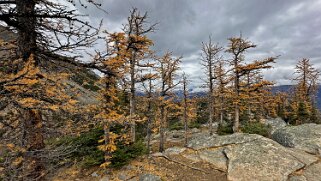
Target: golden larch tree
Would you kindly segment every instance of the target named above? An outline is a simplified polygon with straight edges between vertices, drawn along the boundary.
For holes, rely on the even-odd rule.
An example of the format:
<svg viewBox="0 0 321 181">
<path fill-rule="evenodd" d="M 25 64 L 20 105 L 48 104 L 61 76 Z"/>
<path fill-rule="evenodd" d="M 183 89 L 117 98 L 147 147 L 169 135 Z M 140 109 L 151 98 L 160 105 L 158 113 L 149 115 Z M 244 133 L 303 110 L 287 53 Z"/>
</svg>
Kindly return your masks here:
<svg viewBox="0 0 321 181">
<path fill-rule="evenodd" d="M 165 126 L 167 122 L 167 111 L 168 107 L 170 104 L 171 100 L 169 99 L 171 96 L 171 92 L 178 84 L 179 86 L 179 82 L 175 82 L 175 77 L 179 69 L 179 65 L 181 61 L 181 57 L 175 58 L 172 57 L 172 53 L 167 52 L 164 56 L 156 59 L 158 64 L 156 66 L 156 70 L 159 75 L 160 78 L 159 83 L 160 84 L 159 89 L 159 101 L 160 107 L 159 105 L 160 117 L 160 125 L 159 130 L 160 134 L 159 151 L 162 152 L 164 151 L 165 137 Z"/>
<path fill-rule="evenodd" d="M 240 36 L 241 37 L 237 37 L 229 38 L 229 43 L 228 47 L 226 51 L 232 55 L 230 62 L 233 72 L 231 76 L 232 76 L 233 81 L 234 101 L 233 100 L 234 108 L 234 116 L 233 131 L 235 132 L 239 132 L 240 122 L 240 105 L 242 97 L 241 92 L 244 91 L 244 82 L 242 82 L 242 78 L 249 72 L 256 71 L 254 70 L 259 70 L 271 68 L 269 64 L 274 62 L 276 58 L 274 57 L 270 57 L 266 59 L 262 60 L 256 60 L 251 63 L 246 64 L 244 55 L 249 49 L 254 48 L 257 46 L 251 42 L 244 39 Z"/>
</svg>

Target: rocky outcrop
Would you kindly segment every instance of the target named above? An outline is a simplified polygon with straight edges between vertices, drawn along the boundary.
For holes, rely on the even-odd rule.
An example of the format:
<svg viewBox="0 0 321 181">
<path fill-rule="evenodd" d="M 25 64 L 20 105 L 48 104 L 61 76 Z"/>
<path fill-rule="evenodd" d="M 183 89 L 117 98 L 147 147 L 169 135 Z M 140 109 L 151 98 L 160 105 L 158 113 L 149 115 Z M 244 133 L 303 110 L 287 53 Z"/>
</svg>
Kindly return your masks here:
<svg viewBox="0 0 321 181">
<path fill-rule="evenodd" d="M 309 154 L 303 151 L 285 147 L 272 140 L 259 135 L 238 133 L 224 136 L 210 136 L 205 134 L 195 137 L 189 142 L 188 146 L 191 150 L 187 151 L 181 152 L 182 156 L 195 162 L 204 162 L 212 164 L 216 169 L 227 173 L 227 180 L 280 180 L 297 179 L 303 177 L 307 179 L 315 176 L 321 181 L 321 176 L 314 172 L 319 167 L 318 162 L 320 158 L 314 155 Z M 302 169 L 304 174 L 298 175 L 297 171 Z"/>
<path fill-rule="evenodd" d="M 272 138 L 277 141 L 255 134 L 238 133 L 230 135 L 221 136 L 215 135 L 210 136 L 206 131 L 191 133 L 187 148 L 175 147 L 169 148 L 164 152 L 154 156 L 174 160 L 178 159 L 184 165 L 209 165 L 214 169 L 226 174 L 228 180 L 236 181 L 249 180 L 260 180 L 267 181 L 271 180 L 290 181 L 312 181 L 321 180 L 321 157 L 320 153 L 321 147 L 321 125 L 311 124 L 296 126 L 286 126 L 283 119 L 273 119 L 265 120 L 264 124 L 270 125 L 272 129 Z M 178 131 L 168 132 L 169 140 L 181 139 L 181 136 L 174 136 L 177 134 L 182 135 L 183 132 Z"/>
<path fill-rule="evenodd" d="M 314 124 L 310 123 L 312 124 L 305 124 L 297 126 L 289 126 L 276 130 L 272 135 L 272 139 L 276 141 L 282 145 L 286 147 L 296 148 L 297 149 L 302 150 L 309 153 L 321 156 L 321 125 Z"/>
<path fill-rule="evenodd" d="M 270 133 L 272 134 L 278 129 L 285 127 L 287 125 L 285 121 L 283 119 L 279 118 L 272 118 L 268 119 L 265 119 L 261 120 L 262 123 L 268 126 L 270 126 Z"/>
<path fill-rule="evenodd" d="M 228 159 L 228 179 L 231 180 L 281 180 L 287 180 L 288 176 L 289 175 L 299 169 L 303 168 L 305 164 L 301 162 L 291 155 L 288 151 L 278 144 L 266 138 L 261 139 L 227 148 L 224 151 Z"/>
</svg>

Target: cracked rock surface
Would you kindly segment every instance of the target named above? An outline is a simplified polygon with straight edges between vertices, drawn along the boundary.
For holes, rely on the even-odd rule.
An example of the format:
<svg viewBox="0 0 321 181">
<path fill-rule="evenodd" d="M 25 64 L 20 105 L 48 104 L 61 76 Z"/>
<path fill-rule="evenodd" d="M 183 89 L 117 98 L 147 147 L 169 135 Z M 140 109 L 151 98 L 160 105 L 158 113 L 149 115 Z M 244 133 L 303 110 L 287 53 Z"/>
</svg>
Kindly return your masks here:
<svg viewBox="0 0 321 181">
<path fill-rule="evenodd" d="M 245 180 L 258 180 L 267 181 L 278 180 L 282 181 L 293 180 L 321 180 L 321 167 L 320 156 L 309 154 L 304 151 L 291 148 L 287 148 L 272 140 L 259 135 L 238 133 L 233 135 L 219 136 L 215 135 L 211 136 L 203 134 L 192 138 L 189 142 L 188 147 L 194 151 L 182 152 L 181 155 L 188 159 L 190 158 L 194 161 L 210 163 L 217 169 L 227 173 L 227 179 L 240 181 Z"/>
</svg>

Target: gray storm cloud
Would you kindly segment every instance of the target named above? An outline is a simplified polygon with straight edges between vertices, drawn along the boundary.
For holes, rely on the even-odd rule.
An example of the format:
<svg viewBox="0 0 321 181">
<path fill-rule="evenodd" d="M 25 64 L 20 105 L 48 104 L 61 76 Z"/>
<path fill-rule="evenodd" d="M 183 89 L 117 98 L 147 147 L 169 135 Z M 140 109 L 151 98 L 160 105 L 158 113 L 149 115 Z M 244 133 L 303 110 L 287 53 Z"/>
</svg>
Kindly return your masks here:
<svg viewBox="0 0 321 181">
<path fill-rule="evenodd" d="M 199 62 L 201 42 L 206 41 L 209 35 L 222 46 L 226 46 L 227 42 L 227 38 L 239 35 L 241 31 L 243 36 L 258 45 L 257 49 L 249 51 L 246 57 L 249 60 L 280 55 L 274 69 L 265 72 L 266 79 L 273 80 L 279 84 L 287 84 L 292 82 L 287 79 L 291 79 L 294 66 L 299 59 L 305 58 L 309 58 L 316 67 L 321 69 L 321 35 L 320 31 L 321 25 L 321 0 L 311 0 L 307 1 L 297 0 L 249 0 L 245 1 L 235 0 L 138 0 L 101 0 L 102 4 L 102 8 L 108 12 L 108 14 L 98 11 L 94 8 L 84 9 L 78 9 L 85 14 L 89 14 L 92 23 L 96 23 L 102 18 L 104 22 L 104 28 L 110 31 L 115 31 L 119 30 L 125 22 L 131 8 L 136 7 L 142 12 L 148 11 L 150 23 L 159 23 L 156 33 L 150 34 L 150 38 L 155 42 L 154 48 L 157 52 L 161 53 L 168 50 L 173 51 L 175 55 L 184 57 L 182 67 L 192 78 L 195 85 L 199 85 L 202 77 Z"/>
</svg>

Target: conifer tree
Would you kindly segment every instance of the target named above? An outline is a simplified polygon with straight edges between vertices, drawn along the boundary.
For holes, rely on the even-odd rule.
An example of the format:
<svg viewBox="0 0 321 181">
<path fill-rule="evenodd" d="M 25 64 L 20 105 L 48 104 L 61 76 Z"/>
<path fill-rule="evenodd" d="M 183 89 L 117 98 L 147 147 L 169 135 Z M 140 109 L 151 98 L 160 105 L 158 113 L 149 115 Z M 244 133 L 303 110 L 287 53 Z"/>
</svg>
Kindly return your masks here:
<svg viewBox="0 0 321 181">
<path fill-rule="evenodd" d="M 123 137 L 123 135 L 118 135 L 110 131 L 110 127 L 116 124 L 122 124 L 123 114 L 119 107 L 120 106 L 116 103 L 120 100 L 117 98 L 118 88 L 118 82 L 122 79 L 124 75 L 126 70 L 124 68 L 126 58 L 129 56 L 127 50 L 127 43 L 126 38 L 124 33 L 112 33 L 108 34 L 107 41 L 107 51 L 106 55 L 96 57 L 96 62 L 100 61 L 101 67 L 104 67 L 106 73 L 104 74 L 100 81 L 104 88 L 100 91 L 101 99 L 100 104 L 98 108 L 99 113 L 94 117 L 99 120 L 103 126 L 104 130 L 104 136 L 101 142 L 104 143 L 99 146 L 100 150 L 104 151 L 105 155 L 105 161 L 100 167 L 106 167 L 110 164 L 110 160 L 112 157 L 112 153 L 117 150 L 116 144 L 117 138 Z"/>
<path fill-rule="evenodd" d="M 76 13 L 76 8 L 70 9 L 70 7 L 61 2 L 55 2 L 47 0 L 11 0 L 0 2 L 0 21 L 4 24 L 7 30 L 16 32 L 17 41 L 11 41 L 10 51 L 15 53 L 5 54 L 0 60 L 0 66 L 5 68 L 1 73 L 0 94 L 1 109 L 4 110 L 12 105 L 18 108 L 23 118 L 22 124 L 25 140 L 22 145 L 26 151 L 23 155 L 23 167 L 21 175 L 27 179 L 40 179 L 44 176 L 45 170 L 44 160 L 41 160 L 38 155 L 34 155 L 30 153 L 37 153 L 44 148 L 43 140 L 42 123 L 42 109 L 56 109 L 61 108 L 60 104 L 65 102 L 70 102 L 62 98 L 64 94 L 60 94 L 60 99 L 61 103 L 55 97 L 53 89 L 48 90 L 52 85 L 57 84 L 57 80 L 53 78 L 58 76 L 47 77 L 46 74 L 51 74 L 50 70 L 46 69 L 49 63 L 55 63 L 58 67 L 62 67 L 67 63 L 83 67 L 94 68 L 100 68 L 94 63 L 85 63 L 79 62 L 77 58 L 80 54 L 78 50 L 84 47 L 90 47 L 96 39 L 99 29 L 90 26 L 88 22 L 81 20 L 80 15 Z M 101 5 L 92 0 L 80 1 L 66 0 L 65 3 L 80 4 L 84 6 L 90 4 L 98 7 Z M 13 87 L 22 84 L 27 91 L 23 91 Z M 18 81 L 29 79 L 29 81 L 22 83 Z M 8 47 L 1 50 L 8 51 Z M 11 96 L 16 94 L 16 97 Z"/>
<path fill-rule="evenodd" d="M 228 93 L 227 87 L 226 87 L 230 81 L 227 76 L 227 72 L 224 67 L 225 62 L 223 60 L 219 60 L 215 68 L 215 73 L 217 81 L 217 88 L 216 92 L 218 100 L 219 106 L 219 118 L 221 126 L 223 124 L 225 107 L 226 106 L 225 101 L 226 98 Z"/>
<path fill-rule="evenodd" d="M 163 57 L 157 59 L 158 65 L 157 64 L 156 70 L 159 75 L 160 79 L 159 97 L 159 101 L 160 107 L 159 105 L 160 117 L 160 126 L 159 130 L 160 134 L 159 151 L 162 152 L 164 151 L 165 137 L 165 126 L 167 122 L 167 111 L 168 107 L 170 104 L 171 100 L 169 99 L 172 95 L 171 96 L 171 92 L 179 83 L 180 82 L 175 82 L 175 78 L 176 74 L 179 69 L 179 65 L 181 61 L 181 57 L 175 58 L 172 57 L 172 53 L 167 52 Z"/>
<path fill-rule="evenodd" d="M 150 67 L 153 65 L 148 63 L 144 63 L 145 58 L 151 58 L 152 52 L 149 48 L 154 44 L 151 40 L 146 37 L 147 34 L 153 32 L 155 29 L 156 24 L 149 25 L 147 21 L 148 17 L 147 13 L 141 15 L 139 11 L 135 7 L 130 13 L 127 24 L 124 26 L 123 30 L 126 36 L 127 40 L 127 51 L 129 56 L 126 60 L 129 77 L 130 100 L 129 112 L 130 110 L 129 117 L 131 125 L 131 135 L 133 143 L 136 139 L 136 126 L 135 119 L 137 119 L 136 110 L 136 84 L 145 79 L 139 74 L 141 69 L 144 68 Z"/>
<path fill-rule="evenodd" d="M 295 68 L 296 70 L 294 75 L 298 75 L 293 79 L 298 83 L 295 87 L 295 89 L 293 97 L 293 104 L 296 104 L 297 110 L 297 119 L 296 124 L 300 124 L 311 121 L 310 115 L 311 113 L 315 114 L 317 109 L 315 103 L 316 97 L 318 89 L 318 83 L 320 75 L 320 71 L 314 68 L 312 64 L 310 63 L 309 59 L 301 59 L 297 64 Z M 317 116 L 313 115 L 314 122 Z"/>
<path fill-rule="evenodd" d="M 150 146 L 152 130 L 152 124 L 154 119 L 156 119 L 153 116 L 153 107 L 155 100 L 155 95 L 154 97 L 155 91 L 155 86 L 153 82 L 153 81 L 157 79 L 157 74 L 153 74 L 150 69 L 150 71 L 147 75 L 143 76 L 148 80 L 142 82 L 143 87 L 146 95 L 147 96 L 145 101 L 143 102 L 147 102 L 147 106 L 145 105 L 143 106 L 147 109 L 143 109 L 145 110 L 144 113 L 147 118 L 147 149 L 149 155 L 150 153 Z"/>
<path fill-rule="evenodd" d="M 318 88 L 318 82 L 320 74 L 320 71 L 316 70 L 310 62 L 309 59 L 301 59 L 297 64 L 295 68 L 296 69 L 295 74 L 297 75 L 294 79 L 297 83 L 296 89 L 295 92 L 297 98 L 301 101 L 307 101 L 305 102 L 314 101 Z"/>
<path fill-rule="evenodd" d="M 276 58 L 274 57 L 270 57 L 266 59 L 262 60 L 255 60 L 255 61 L 251 63 L 245 64 L 245 59 L 244 55 L 249 49 L 254 48 L 257 46 L 251 42 L 244 39 L 240 36 L 241 37 L 237 37 L 229 38 L 229 43 L 228 47 L 226 51 L 232 55 L 232 59 L 230 60 L 230 64 L 232 67 L 233 72 L 232 75 L 233 82 L 234 100 L 233 102 L 234 106 L 234 118 L 233 131 L 235 132 L 239 132 L 240 120 L 240 111 L 241 97 L 242 97 L 241 93 L 244 92 L 244 83 L 242 83 L 242 79 L 248 72 L 252 72 L 256 70 L 259 70 L 271 68 L 270 62 L 271 63 L 273 63 Z"/>
</svg>

